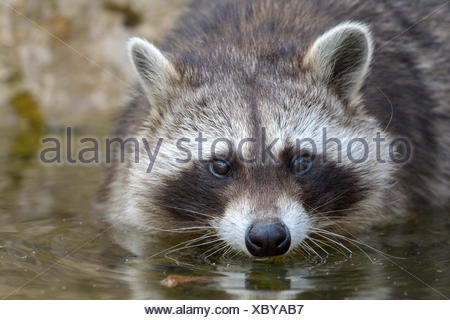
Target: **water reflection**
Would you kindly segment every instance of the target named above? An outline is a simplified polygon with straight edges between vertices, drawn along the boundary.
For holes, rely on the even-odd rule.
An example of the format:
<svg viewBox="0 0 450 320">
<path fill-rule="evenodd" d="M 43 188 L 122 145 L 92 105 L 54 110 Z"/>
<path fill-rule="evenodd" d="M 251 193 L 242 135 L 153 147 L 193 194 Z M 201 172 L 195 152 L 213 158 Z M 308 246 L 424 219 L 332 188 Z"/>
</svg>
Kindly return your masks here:
<svg viewBox="0 0 450 320">
<path fill-rule="evenodd" d="M 368 249 L 363 249 L 372 257 L 372 262 L 354 246 L 352 256 L 346 256 L 337 251 L 333 252 L 322 262 L 314 257 L 289 259 L 276 263 L 218 256 L 205 261 L 201 256 L 203 248 L 192 248 L 171 253 L 155 255 L 183 240 L 167 235 L 154 238 L 146 234 L 120 231 L 104 222 L 103 213 L 93 206 L 98 186 L 103 178 L 102 166 L 41 165 L 36 156 L 24 157 L 16 153 L 15 148 L 3 141 L 13 141 L 13 133 L 3 133 L 0 152 L 0 268 L 2 275 L 0 279 L 0 296 L 11 299 L 30 298 L 57 299 L 230 299 L 292 299 L 412 298 L 442 298 L 450 296 L 449 237 L 450 224 L 447 212 L 428 213 L 409 220 L 373 229 L 360 240 L 386 253 L 403 259 L 387 258 Z M 190 283 L 174 288 L 166 288 L 159 283 L 169 275 L 201 276 L 212 278 L 206 283 Z"/>
</svg>

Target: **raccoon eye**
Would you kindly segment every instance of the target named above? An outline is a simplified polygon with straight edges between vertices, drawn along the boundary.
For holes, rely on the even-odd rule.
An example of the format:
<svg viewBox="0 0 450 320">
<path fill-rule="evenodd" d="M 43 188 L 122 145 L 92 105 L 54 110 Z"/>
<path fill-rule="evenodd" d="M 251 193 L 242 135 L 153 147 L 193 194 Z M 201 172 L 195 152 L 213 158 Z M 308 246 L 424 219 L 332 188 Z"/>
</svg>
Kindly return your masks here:
<svg viewBox="0 0 450 320">
<path fill-rule="evenodd" d="M 304 154 L 306 155 L 298 156 L 294 157 L 291 161 L 290 167 L 293 174 L 298 175 L 302 175 L 309 171 L 311 169 L 312 165 L 312 159 L 310 155 Z"/>
<path fill-rule="evenodd" d="M 223 178 L 230 175 L 231 171 L 231 166 L 227 161 L 223 160 L 214 160 L 210 162 L 209 167 L 210 172 L 215 176 L 219 178 Z"/>
</svg>

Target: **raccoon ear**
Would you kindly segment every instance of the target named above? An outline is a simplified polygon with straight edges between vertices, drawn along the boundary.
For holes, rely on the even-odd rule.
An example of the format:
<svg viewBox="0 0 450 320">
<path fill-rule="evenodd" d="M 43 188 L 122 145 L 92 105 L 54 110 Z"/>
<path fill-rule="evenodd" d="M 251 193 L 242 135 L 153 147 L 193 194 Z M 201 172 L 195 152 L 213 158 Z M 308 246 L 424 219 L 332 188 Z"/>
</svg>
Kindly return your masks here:
<svg viewBox="0 0 450 320">
<path fill-rule="evenodd" d="M 173 65 L 163 54 L 160 50 L 146 40 L 138 38 L 131 38 L 127 43 L 129 57 L 133 66 L 139 77 L 140 82 L 144 90 L 147 97 L 153 106 L 165 101 L 167 98 L 171 82 L 179 77 Z"/>
<path fill-rule="evenodd" d="M 373 47 L 372 38 L 368 26 L 364 24 L 356 22 L 344 22 L 326 32 L 315 41 L 306 54 L 304 62 L 311 70 L 314 77 L 332 87 L 340 98 L 349 103 L 359 98 L 359 91 L 367 74 L 373 51 Z"/>
</svg>

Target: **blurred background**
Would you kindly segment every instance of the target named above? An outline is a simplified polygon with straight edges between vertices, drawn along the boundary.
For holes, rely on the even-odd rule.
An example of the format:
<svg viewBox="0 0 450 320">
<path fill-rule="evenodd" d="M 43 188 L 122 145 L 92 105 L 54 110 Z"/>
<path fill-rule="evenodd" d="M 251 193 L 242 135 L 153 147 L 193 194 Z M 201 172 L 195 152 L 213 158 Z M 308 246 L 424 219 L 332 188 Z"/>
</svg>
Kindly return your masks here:
<svg viewBox="0 0 450 320">
<path fill-rule="evenodd" d="M 184 250 L 177 256 L 164 256 L 153 259 L 138 258 L 115 243 L 108 232 L 109 226 L 102 221 L 102 213 L 96 211 L 92 205 L 104 175 L 102 165 L 41 164 L 39 157 L 43 137 L 50 136 L 65 140 L 65 129 L 68 125 L 74 129 L 74 141 L 85 135 L 102 138 L 112 130 L 116 116 L 127 101 L 134 78 L 125 50 L 126 40 L 132 36 L 145 37 L 156 44 L 173 25 L 188 0 L 0 0 L 0 291 L 0 298 L 15 299 L 138 299 L 165 298 L 192 299 L 255 298 L 340 299 L 349 298 L 404 299 L 442 298 L 450 296 L 449 240 L 450 226 L 447 212 L 437 212 L 431 222 L 426 215 L 378 229 L 362 238 L 362 248 L 352 247 L 353 253 L 319 251 L 320 257 L 305 257 L 275 265 L 251 261 L 233 260 L 209 263 L 199 258 L 198 252 Z M 161 286 L 160 281 L 171 274 L 211 277 L 208 283 L 194 283 L 182 288 L 171 289 Z"/>
<path fill-rule="evenodd" d="M 1 112 L 0 123 L 3 128 L 18 127 L 26 129 L 31 126 L 53 130 L 69 124 L 73 126 L 96 129 L 110 124 L 111 117 L 123 104 L 126 100 L 128 90 L 133 75 L 126 56 L 125 45 L 128 38 L 137 35 L 156 42 L 171 26 L 178 15 L 186 0 L 75 0 L 42 0 L 36 1 L 22 0 L 0 1 L 0 104 Z"/>
</svg>

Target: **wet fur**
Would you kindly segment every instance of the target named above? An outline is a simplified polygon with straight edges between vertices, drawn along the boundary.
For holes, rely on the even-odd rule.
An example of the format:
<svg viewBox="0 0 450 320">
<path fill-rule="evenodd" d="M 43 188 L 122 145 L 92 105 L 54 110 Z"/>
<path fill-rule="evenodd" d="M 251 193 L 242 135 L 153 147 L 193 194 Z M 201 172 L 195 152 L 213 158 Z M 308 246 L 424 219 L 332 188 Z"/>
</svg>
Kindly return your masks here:
<svg viewBox="0 0 450 320">
<path fill-rule="evenodd" d="M 299 204 L 303 204 L 302 213 L 316 223 L 328 212 L 332 212 L 331 218 L 322 219 L 322 226 L 328 227 L 330 219 L 336 219 L 348 227 L 367 226 L 369 222 L 435 206 L 442 207 L 449 203 L 449 84 L 448 5 L 435 15 L 443 20 L 436 26 L 433 17 L 404 32 L 407 28 L 441 4 L 428 1 L 414 8 L 405 1 L 385 2 L 359 1 L 246 1 L 195 1 L 177 27 L 158 47 L 173 66 L 175 75 L 157 82 L 159 95 L 149 95 L 144 86 L 140 86 L 133 101 L 124 112 L 118 134 L 123 137 L 145 137 L 153 148 L 160 137 L 166 139 L 151 174 L 146 174 L 147 164 L 145 158 L 138 164 L 133 163 L 133 155 L 123 164 L 116 163 L 110 168 L 102 199 L 107 205 L 111 222 L 132 225 L 143 230 L 186 227 L 210 223 L 220 229 L 226 224 L 237 232 L 219 235 L 237 248 L 246 249 L 232 239 L 243 233 L 246 221 L 275 219 L 284 213 L 289 220 L 289 211 Z M 216 180 L 198 158 L 184 165 L 173 161 L 182 155 L 175 147 L 175 141 L 182 137 L 195 138 L 200 131 L 210 138 L 224 137 L 236 142 L 247 137 L 259 137 L 264 127 L 269 138 L 281 138 L 274 152 L 282 159 L 292 157 L 292 137 L 314 137 L 322 127 L 327 127 L 331 136 L 347 141 L 353 137 L 373 138 L 378 131 L 384 132 L 388 138 L 406 137 L 414 146 L 413 159 L 401 167 L 392 163 L 380 164 L 371 158 L 364 164 L 351 164 L 345 158 L 341 164 L 331 161 L 298 182 L 286 172 L 285 160 L 280 164 L 265 164 L 259 158 L 255 165 L 247 166 L 234 159 L 236 179 Z M 356 21 L 369 25 L 374 47 L 373 56 L 367 78 L 359 80 L 363 88 L 349 94 L 320 81 L 308 55 L 316 39 L 344 21 Z M 236 216 L 241 208 L 247 208 L 247 213 L 240 216 L 241 221 L 232 221 L 223 215 L 234 210 Z M 258 144 L 245 151 L 250 155 L 257 155 Z M 290 199 L 282 204 L 280 199 Z"/>
</svg>

